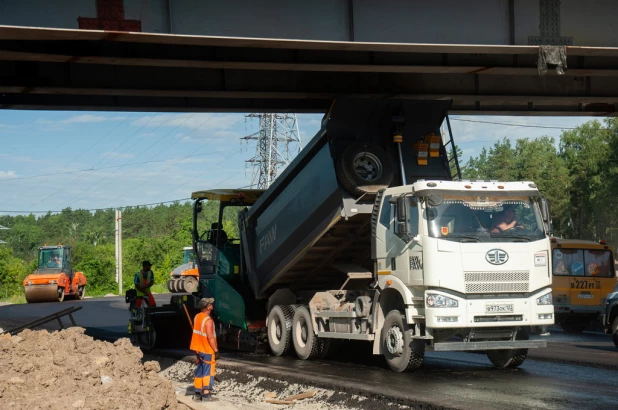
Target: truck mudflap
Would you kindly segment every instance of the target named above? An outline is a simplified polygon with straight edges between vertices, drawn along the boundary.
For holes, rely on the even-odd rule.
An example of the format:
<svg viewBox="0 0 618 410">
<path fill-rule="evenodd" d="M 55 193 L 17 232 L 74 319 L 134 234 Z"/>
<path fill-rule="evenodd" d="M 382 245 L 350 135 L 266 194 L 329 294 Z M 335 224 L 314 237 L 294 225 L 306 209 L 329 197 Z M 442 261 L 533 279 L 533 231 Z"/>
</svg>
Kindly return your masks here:
<svg viewBox="0 0 618 410">
<path fill-rule="evenodd" d="M 511 349 L 518 349 L 541 348 L 547 347 L 547 340 L 517 340 L 515 341 L 491 341 L 469 342 L 448 342 L 434 343 L 432 346 L 434 351 L 471 351 L 488 350 Z"/>
</svg>

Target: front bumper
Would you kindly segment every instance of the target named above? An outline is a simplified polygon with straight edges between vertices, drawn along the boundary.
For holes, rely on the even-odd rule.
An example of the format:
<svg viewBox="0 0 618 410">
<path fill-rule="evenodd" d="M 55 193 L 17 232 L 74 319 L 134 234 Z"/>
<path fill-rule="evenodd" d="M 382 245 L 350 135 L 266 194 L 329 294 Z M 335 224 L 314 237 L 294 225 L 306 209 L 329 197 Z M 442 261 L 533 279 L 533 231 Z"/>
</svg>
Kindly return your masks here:
<svg viewBox="0 0 618 410">
<path fill-rule="evenodd" d="M 464 328 L 528 326 L 549 326 L 554 324 L 555 317 L 553 305 L 537 305 L 537 299 L 546 294 L 551 293 L 551 289 L 546 288 L 526 298 L 499 298 L 467 299 L 451 294 L 447 291 L 431 290 L 425 292 L 425 299 L 427 293 L 440 294 L 458 301 L 458 307 L 450 308 L 435 308 L 425 307 L 425 319 L 426 327 L 435 329 Z M 495 311 L 507 307 L 512 307 L 512 311 L 504 312 Z"/>
</svg>

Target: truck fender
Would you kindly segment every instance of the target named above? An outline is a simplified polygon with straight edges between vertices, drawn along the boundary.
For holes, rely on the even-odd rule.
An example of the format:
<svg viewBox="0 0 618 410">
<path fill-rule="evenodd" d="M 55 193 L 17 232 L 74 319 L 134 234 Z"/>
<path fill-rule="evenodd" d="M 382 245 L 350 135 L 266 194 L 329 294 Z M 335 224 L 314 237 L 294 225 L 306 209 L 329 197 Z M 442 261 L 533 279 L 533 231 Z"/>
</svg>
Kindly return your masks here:
<svg viewBox="0 0 618 410">
<path fill-rule="evenodd" d="M 268 300 L 267 313 L 267 317 L 272 308 L 277 305 L 292 305 L 296 304 L 297 299 L 295 294 L 289 289 L 279 289 L 274 292 L 272 296 L 271 295 Z"/>
<path fill-rule="evenodd" d="M 375 337 L 373 347 L 373 354 L 382 354 L 381 331 L 386 315 L 392 310 L 396 309 L 401 311 L 406 317 L 406 322 L 413 325 L 412 311 L 409 307 L 413 306 L 413 295 L 409 288 L 397 277 L 393 275 L 379 275 L 379 282 L 381 293 L 376 291 L 376 299 L 379 295 L 378 301 L 374 300 L 373 324 Z M 390 285 L 386 284 L 387 280 L 390 281 Z"/>
</svg>

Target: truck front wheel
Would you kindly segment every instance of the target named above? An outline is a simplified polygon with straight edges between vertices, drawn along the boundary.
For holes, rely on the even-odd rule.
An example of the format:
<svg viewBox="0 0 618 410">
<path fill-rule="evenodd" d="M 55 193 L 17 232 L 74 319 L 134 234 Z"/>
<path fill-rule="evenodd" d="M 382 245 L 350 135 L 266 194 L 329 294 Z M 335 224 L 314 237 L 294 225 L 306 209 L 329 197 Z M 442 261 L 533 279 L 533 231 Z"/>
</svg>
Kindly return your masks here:
<svg viewBox="0 0 618 410">
<path fill-rule="evenodd" d="M 402 313 L 397 310 L 393 310 L 386 316 L 381 334 L 384 355 L 389 366 L 394 371 L 401 372 L 418 369 L 422 366 L 424 357 L 425 347 L 425 343 L 421 340 L 413 339 L 414 331 L 404 322 Z"/>
<path fill-rule="evenodd" d="M 528 349 L 499 349 L 495 350 L 487 350 L 486 353 L 489 359 L 495 367 L 503 369 L 513 369 L 519 367 L 527 358 Z M 522 331 L 517 331 L 516 340 L 529 340 L 528 334 Z"/>
<path fill-rule="evenodd" d="M 281 356 L 288 353 L 291 347 L 291 343 L 292 323 L 294 315 L 294 310 L 292 307 L 284 305 L 276 305 L 271 310 L 268 317 L 268 340 L 271 351 L 276 356 Z"/>
<path fill-rule="evenodd" d="M 498 350 L 489 350 L 486 352 L 489 359 L 495 367 L 503 369 L 513 369 L 519 367 L 525 361 L 527 357 L 528 349 L 514 349 L 512 350 L 500 349 Z"/>
<path fill-rule="evenodd" d="M 326 350 L 325 341 L 320 339 L 314 334 L 311 316 L 306 306 L 298 306 L 294 314 L 292 328 L 292 334 L 294 349 L 297 355 L 300 359 L 307 360 L 318 358 Z"/>
</svg>

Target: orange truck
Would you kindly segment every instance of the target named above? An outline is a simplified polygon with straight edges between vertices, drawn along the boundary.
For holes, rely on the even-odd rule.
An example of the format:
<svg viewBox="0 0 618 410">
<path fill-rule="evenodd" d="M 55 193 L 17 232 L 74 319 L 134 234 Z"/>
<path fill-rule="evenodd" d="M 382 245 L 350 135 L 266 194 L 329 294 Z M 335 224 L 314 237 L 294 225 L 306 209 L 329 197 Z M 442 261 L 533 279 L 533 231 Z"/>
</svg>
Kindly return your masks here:
<svg viewBox="0 0 618 410">
<path fill-rule="evenodd" d="M 52 246 L 45 245 L 38 248 L 38 266 L 36 270 L 25 278 L 23 282 L 25 292 L 25 296 L 28 303 L 41 302 L 62 302 L 66 296 L 79 300 L 83 299 L 85 295 L 86 281 L 86 276 L 81 272 L 77 272 L 72 269 L 72 258 L 71 247 L 62 245 Z"/>
<path fill-rule="evenodd" d="M 616 274 L 613 249 L 603 241 L 595 242 L 586 240 L 551 238 L 552 256 L 552 272 L 553 278 L 552 289 L 556 323 L 559 323 L 565 332 L 572 333 L 581 332 L 591 324 L 600 324 L 600 319 L 605 309 L 606 296 L 610 293 L 616 284 Z"/>
<path fill-rule="evenodd" d="M 170 278 L 167 284 L 168 290 L 173 293 L 185 293 L 183 292 L 192 293 L 197 289 L 199 278 L 199 274 L 195 259 L 194 252 L 192 247 L 183 247 L 183 263 L 170 272 Z"/>
</svg>

